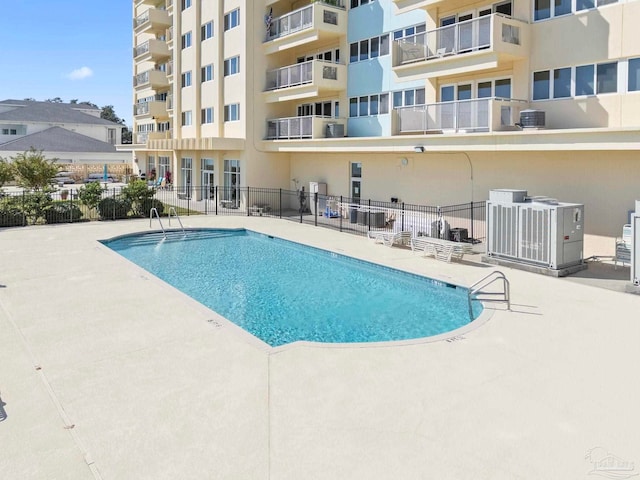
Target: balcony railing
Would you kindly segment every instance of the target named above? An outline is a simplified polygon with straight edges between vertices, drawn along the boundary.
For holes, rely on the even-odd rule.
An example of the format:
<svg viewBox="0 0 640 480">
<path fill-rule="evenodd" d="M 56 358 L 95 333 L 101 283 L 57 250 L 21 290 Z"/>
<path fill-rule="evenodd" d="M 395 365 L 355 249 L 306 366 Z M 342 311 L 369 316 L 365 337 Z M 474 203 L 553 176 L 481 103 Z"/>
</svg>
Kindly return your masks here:
<svg viewBox="0 0 640 480">
<path fill-rule="evenodd" d="M 158 118 L 167 116 L 166 105 L 166 100 L 161 96 L 156 96 L 151 100 L 140 103 L 136 103 L 134 106 L 134 116 L 152 115 Z"/>
<path fill-rule="evenodd" d="M 314 66 L 317 65 L 321 70 L 321 78 L 327 80 L 337 80 L 339 65 L 334 63 L 317 60 L 313 60 L 285 67 L 267 72 L 266 87 L 266 91 L 312 83 L 314 82 Z"/>
<path fill-rule="evenodd" d="M 168 57 L 170 53 L 166 44 L 164 41 L 156 39 L 150 39 L 143 43 L 134 47 L 133 52 L 134 58 L 138 59 L 139 57 L 148 55 L 152 58 L 157 58 Z"/>
<path fill-rule="evenodd" d="M 466 100 L 396 108 L 396 129 L 399 134 L 454 133 L 483 132 L 515 129 L 515 124 L 519 121 L 520 111 L 528 107 L 528 103 L 522 100 L 495 98 L 481 98 L 483 99 Z"/>
<path fill-rule="evenodd" d="M 173 110 L 173 95 L 169 94 L 171 95 L 167 95 L 166 102 L 166 107 L 167 111 L 169 111 Z"/>
<path fill-rule="evenodd" d="M 272 140 L 281 139 L 301 139 L 324 138 L 329 137 L 328 133 L 332 131 L 330 125 L 342 125 L 343 129 L 346 122 L 342 119 L 338 119 L 330 116 L 297 116 L 299 117 L 280 118 L 267 120 L 267 132 L 266 139 Z"/>
<path fill-rule="evenodd" d="M 393 67 L 410 63 L 441 58 L 451 55 L 455 55 L 473 52 L 493 47 L 494 28 L 500 28 L 501 42 L 521 46 L 521 22 L 499 14 L 492 14 L 454 24 L 400 39 L 394 42 Z"/>
<path fill-rule="evenodd" d="M 145 71 L 133 77 L 133 86 L 138 87 L 145 86 L 149 84 L 152 87 L 163 87 L 168 86 L 168 82 L 165 71 L 164 65 L 162 68 L 159 68 Z"/>
<path fill-rule="evenodd" d="M 313 27 L 314 21 L 314 8 L 321 4 L 322 5 L 344 9 L 343 0 L 321 0 L 309 5 L 272 20 L 268 23 L 267 36 L 267 41 L 286 36 Z M 330 10 L 324 10 L 323 18 L 323 22 L 329 24 L 334 25 L 338 25 L 338 13 Z"/>
</svg>

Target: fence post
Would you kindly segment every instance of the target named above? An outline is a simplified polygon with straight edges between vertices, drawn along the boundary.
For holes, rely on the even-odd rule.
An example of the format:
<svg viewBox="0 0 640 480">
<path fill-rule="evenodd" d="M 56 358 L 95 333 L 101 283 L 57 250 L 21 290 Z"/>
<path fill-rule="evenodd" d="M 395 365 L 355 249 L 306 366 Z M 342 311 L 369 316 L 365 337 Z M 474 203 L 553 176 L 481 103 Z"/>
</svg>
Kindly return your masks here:
<svg viewBox="0 0 640 480">
<path fill-rule="evenodd" d="M 404 226 L 405 212 L 405 202 L 402 202 L 401 209 L 401 231 L 403 231 L 405 230 Z M 417 236 L 417 233 L 416 234 Z"/>
<path fill-rule="evenodd" d="M 280 188 L 279 191 L 279 218 L 282 219 L 282 188 Z"/>
<path fill-rule="evenodd" d="M 218 214 L 218 206 L 219 200 L 218 202 L 219 192 L 219 188 L 218 186 L 214 186 L 214 195 L 215 209 L 215 213 L 216 217 Z"/>
<path fill-rule="evenodd" d="M 471 226 L 470 230 L 471 236 L 471 242 L 473 245 L 474 233 L 474 205 L 473 201 L 470 202 L 471 210 Z"/>
<path fill-rule="evenodd" d="M 343 205 L 343 198 L 341 194 L 340 199 L 340 204 L 339 227 L 339 231 L 342 232 L 342 221 L 343 217 L 342 213 Z"/>
<path fill-rule="evenodd" d="M 247 186 L 247 205 L 246 203 L 247 211 L 247 216 L 250 216 L 250 203 L 251 205 L 250 198 L 250 188 L 251 187 Z"/>
<path fill-rule="evenodd" d="M 371 229 L 371 199 L 369 199 L 368 202 L 367 224 L 367 231 L 370 231 Z"/>
<path fill-rule="evenodd" d="M 318 192 L 314 192 L 314 225 L 317 226 L 318 224 L 317 220 L 318 218 Z"/>
<path fill-rule="evenodd" d="M 112 189 L 112 196 L 113 200 L 112 204 L 113 206 L 113 219 L 115 222 L 116 218 L 116 198 L 115 189 Z"/>
</svg>

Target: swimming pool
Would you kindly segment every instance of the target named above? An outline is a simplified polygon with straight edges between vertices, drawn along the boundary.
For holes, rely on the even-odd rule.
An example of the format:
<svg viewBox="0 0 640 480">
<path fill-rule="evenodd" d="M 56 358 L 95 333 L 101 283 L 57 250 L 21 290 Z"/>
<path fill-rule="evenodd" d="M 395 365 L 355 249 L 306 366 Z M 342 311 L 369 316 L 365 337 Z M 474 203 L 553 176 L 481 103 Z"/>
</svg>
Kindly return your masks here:
<svg viewBox="0 0 640 480">
<path fill-rule="evenodd" d="M 175 232 L 166 240 L 158 233 L 130 235 L 104 241 L 105 245 L 274 347 L 300 340 L 329 343 L 375 342 L 421 338 L 449 332 L 470 323 L 467 289 L 453 285 L 247 230 L 198 229 L 187 231 L 186 237 Z M 474 319 L 482 312 L 482 304 L 473 302 Z"/>
</svg>

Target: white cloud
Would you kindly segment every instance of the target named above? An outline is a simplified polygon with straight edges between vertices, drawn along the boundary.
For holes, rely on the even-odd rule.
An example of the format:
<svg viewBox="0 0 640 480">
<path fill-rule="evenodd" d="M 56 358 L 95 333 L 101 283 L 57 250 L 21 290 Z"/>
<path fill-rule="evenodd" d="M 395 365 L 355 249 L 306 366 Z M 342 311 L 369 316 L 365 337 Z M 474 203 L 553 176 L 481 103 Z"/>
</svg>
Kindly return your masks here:
<svg viewBox="0 0 640 480">
<path fill-rule="evenodd" d="M 88 67 L 84 66 L 80 68 L 72 71 L 72 72 L 67 75 L 67 79 L 68 78 L 72 80 L 82 80 L 89 77 L 93 76 L 93 71 Z"/>
</svg>

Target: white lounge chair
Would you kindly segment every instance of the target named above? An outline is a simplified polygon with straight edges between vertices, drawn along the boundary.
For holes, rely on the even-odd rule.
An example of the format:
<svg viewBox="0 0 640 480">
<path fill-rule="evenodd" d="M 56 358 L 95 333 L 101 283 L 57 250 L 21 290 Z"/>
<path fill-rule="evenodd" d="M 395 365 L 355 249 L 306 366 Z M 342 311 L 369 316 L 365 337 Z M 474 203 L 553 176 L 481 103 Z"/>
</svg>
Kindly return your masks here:
<svg viewBox="0 0 640 480">
<path fill-rule="evenodd" d="M 447 262 L 451 262 L 452 259 L 461 260 L 465 254 L 470 254 L 474 252 L 471 244 L 458 242 L 454 242 L 446 240 L 423 236 L 421 237 L 415 237 L 411 239 L 411 247 L 413 251 L 422 251 L 424 256 L 432 256 L 439 260 Z"/>
<path fill-rule="evenodd" d="M 403 245 L 407 245 L 411 239 L 412 233 L 409 231 L 392 232 L 372 231 L 368 231 L 368 238 L 374 240 L 374 243 L 382 243 L 382 244 L 390 247 L 397 244 Z"/>
</svg>

